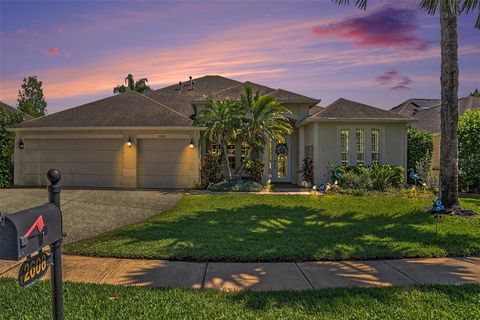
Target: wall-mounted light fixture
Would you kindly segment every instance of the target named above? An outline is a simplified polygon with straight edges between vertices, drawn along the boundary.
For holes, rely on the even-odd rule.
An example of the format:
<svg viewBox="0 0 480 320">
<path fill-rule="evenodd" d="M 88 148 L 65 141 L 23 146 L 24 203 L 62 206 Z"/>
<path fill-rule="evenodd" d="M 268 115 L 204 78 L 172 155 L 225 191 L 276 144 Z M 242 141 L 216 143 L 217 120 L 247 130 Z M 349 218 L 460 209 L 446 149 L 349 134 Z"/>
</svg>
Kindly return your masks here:
<svg viewBox="0 0 480 320">
<path fill-rule="evenodd" d="M 19 147 L 20 149 L 24 149 L 24 143 L 22 139 L 20 139 L 19 143 Z"/>
<path fill-rule="evenodd" d="M 127 142 L 127 146 L 130 147 L 132 146 L 132 142 L 130 137 L 129 137 Z"/>
<path fill-rule="evenodd" d="M 192 138 L 191 140 L 188 147 L 191 149 L 195 148 L 194 147 L 194 141 Z"/>
</svg>

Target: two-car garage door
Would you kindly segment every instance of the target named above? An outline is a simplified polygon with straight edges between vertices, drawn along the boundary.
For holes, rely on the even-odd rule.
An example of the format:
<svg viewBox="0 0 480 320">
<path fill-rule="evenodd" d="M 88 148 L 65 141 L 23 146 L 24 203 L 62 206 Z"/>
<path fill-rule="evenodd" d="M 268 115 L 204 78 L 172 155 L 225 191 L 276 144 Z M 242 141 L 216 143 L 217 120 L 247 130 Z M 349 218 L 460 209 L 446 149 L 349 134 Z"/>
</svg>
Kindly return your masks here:
<svg viewBox="0 0 480 320">
<path fill-rule="evenodd" d="M 98 138 L 84 139 L 80 138 L 70 139 L 29 139 L 24 141 L 25 148 L 19 151 L 21 155 L 21 169 L 18 173 L 22 175 L 19 185 L 32 186 L 46 185 L 45 174 L 50 168 L 58 168 L 62 173 L 62 182 L 63 186 L 88 187 L 124 187 L 124 164 L 132 162 L 125 160 L 127 146 L 122 138 Z M 196 151 L 188 148 L 189 138 L 173 139 L 164 138 L 162 139 L 137 139 L 137 145 L 132 146 L 136 152 L 136 166 L 133 170 L 136 174 L 137 188 L 181 188 L 190 187 L 195 179 L 195 157 Z"/>
<path fill-rule="evenodd" d="M 55 168 L 60 170 L 62 174 L 62 185 L 67 186 L 96 187 L 122 187 L 123 181 L 122 173 L 123 157 L 123 139 L 29 139 L 24 141 L 25 149 L 20 151 L 23 163 L 22 169 L 23 173 L 23 185 L 46 185 L 45 174 L 50 168 Z"/>
</svg>

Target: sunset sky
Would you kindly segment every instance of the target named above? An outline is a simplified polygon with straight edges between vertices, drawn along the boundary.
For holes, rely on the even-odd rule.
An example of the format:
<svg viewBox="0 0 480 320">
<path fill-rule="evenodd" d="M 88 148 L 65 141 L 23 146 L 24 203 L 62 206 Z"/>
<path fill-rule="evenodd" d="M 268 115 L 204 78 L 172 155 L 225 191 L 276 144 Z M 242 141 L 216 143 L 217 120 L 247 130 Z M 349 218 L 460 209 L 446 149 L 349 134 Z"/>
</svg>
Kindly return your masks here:
<svg viewBox="0 0 480 320">
<path fill-rule="evenodd" d="M 324 107 L 337 98 L 343 97 L 387 109 L 409 98 L 438 98 L 440 94 L 439 80 L 440 60 L 439 40 L 440 36 L 438 16 L 430 16 L 417 8 L 419 1 L 370 1 L 366 12 L 352 6 L 337 6 L 331 1 L 182 1 L 168 2 L 112 1 L 14 2 L 0 0 L 0 100 L 15 106 L 22 78 L 34 74 L 43 82 L 48 114 L 112 95 L 113 86 L 121 83 L 129 72 L 136 78 L 147 77 L 151 87 L 155 89 L 187 79 L 191 74 L 194 78 L 209 74 L 217 74 L 243 81 L 247 80 L 277 88 L 281 88 L 321 99 Z M 474 28 L 476 16 L 471 15 L 459 17 L 458 26 L 459 40 L 460 84 L 459 95 L 464 96 L 480 86 L 480 31 Z"/>
</svg>

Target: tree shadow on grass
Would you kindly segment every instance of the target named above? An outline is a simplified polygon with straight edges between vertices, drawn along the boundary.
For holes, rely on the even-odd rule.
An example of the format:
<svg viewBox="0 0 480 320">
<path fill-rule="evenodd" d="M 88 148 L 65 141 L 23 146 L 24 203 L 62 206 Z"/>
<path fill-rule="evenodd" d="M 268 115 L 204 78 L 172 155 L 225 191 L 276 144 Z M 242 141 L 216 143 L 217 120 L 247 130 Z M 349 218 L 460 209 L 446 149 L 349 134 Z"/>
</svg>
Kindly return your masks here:
<svg viewBox="0 0 480 320">
<path fill-rule="evenodd" d="M 480 254 L 480 234 L 463 229 L 466 222 L 480 225 L 477 219 L 466 221 L 460 218 L 444 217 L 438 221 L 438 234 L 435 218 L 415 210 L 402 214 L 367 215 L 353 209 L 344 213 L 334 214 L 327 213 L 324 209 L 305 206 L 291 206 L 256 204 L 228 209 L 222 208 L 198 211 L 192 214 L 175 216 L 159 216 L 137 224 L 108 233 L 102 236 L 74 244 L 69 251 L 75 253 L 105 256 L 144 258 L 157 258 L 175 260 L 248 262 L 253 261 L 298 261 L 321 260 L 397 258 L 405 257 L 464 256 Z"/>
</svg>

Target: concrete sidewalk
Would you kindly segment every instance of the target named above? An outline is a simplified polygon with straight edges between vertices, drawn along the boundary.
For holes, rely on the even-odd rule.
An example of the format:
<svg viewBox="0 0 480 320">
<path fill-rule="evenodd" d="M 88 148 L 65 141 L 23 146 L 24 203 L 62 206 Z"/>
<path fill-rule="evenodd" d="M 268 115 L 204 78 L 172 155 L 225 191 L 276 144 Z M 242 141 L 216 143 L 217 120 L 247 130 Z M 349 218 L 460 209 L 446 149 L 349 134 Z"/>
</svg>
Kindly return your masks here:
<svg viewBox="0 0 480 320">
<path fill-rule="evenodd" d="M 333 287 L 366 287 L 401 286 L 420 284 L 455 284 L 480 283 L 480 257 L 463 258 L 413 259 L 365 261 L 344 261 L 259 263 L 206 263 L 154 260 L 99 258 L 63 255 L 63 280 L 67 281 L 105 284 L 146 286 L 155 288 L 174 287 L 194 288 L 195 289 L 208 288 L 220 290 L 242 290 L 246 289 L 259 291 L 282 290 L 303 290 Z M 0 261 L 0 277 L 17 277 L 18 273 L 19 263 L 15 262 Z"/>
</svg>

